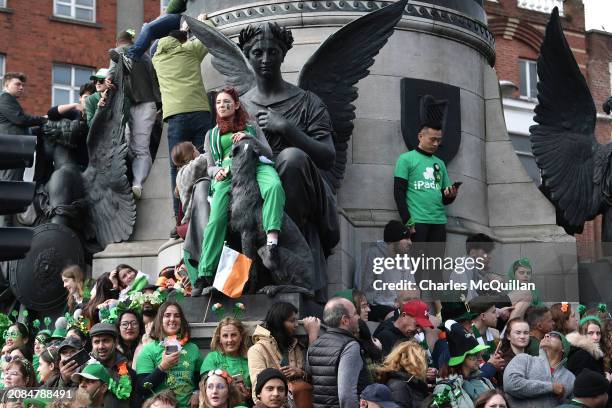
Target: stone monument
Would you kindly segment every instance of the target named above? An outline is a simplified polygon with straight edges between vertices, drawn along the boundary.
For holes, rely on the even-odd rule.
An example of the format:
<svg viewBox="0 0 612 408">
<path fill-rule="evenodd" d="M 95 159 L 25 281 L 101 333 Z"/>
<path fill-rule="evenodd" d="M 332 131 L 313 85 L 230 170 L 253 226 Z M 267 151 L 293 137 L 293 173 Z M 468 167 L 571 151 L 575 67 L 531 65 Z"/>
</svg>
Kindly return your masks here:
<svg viewBox="0 0 612 408">
<path fill-rule="evenodd" d="M 523 257 L 538 259 L 535 280 L 541 290 L 556 300 L 569 299 L 577 295 L 576 275 L 558 272 L 575 262 L 575 241 L 556 225 L 555 209 L 528 176 L 515 153 L 505 127 L 498 79 L 494 70 L 495 48 L 493 36 L 487 27 L 482 0 L 458 0 L 454 1 L 428 0 L 408 3 L 394 33 L 377 56 L 368 76 L 359 82 L 353 133 L 346 152 L 347 159 L 343 182 L 337 191 L 340 226 L 340 240 L 328 262 L 328 294 L 352 286 L 354 269 L 361 259 L 362 243 L 381 239 L 383 226 L 389 220 L 398 218 L 393 196 L 393 168 L 398 155 L 408 149 L 402 130 L 402 110 L 411 108 L 402 106 L 401 83 L 404 78 L 430 81 L 458 88 L 461 130 L 459 149 L 447 166 L 452 180 L 463 182 L 458 198 L 446 209 L 449 216 L 447 254 L 463 256 L 465 236 L 475 232 L 487 233 L 500 243 L 493 260 L 496 270 L 505 271 L 514 260 Z M 359 17 L 395 2 L 391 1 L 314 1 L 195 0 L 188 2 L 188 15 L 195 16 L 205 10 L 222 33 L 234 40 L 246 25 L 274 22 L 291 29 L 295 41 L 281 68 L 285 80 L 297 85 L 299 72 L 321 43 L 343 26 Z M 178 260 L 182 254 L 180 242 L 167 243 L 158 251 L 170 227 L 164 220 L 171 214 L 167 167 L 163 160 L 157 160 L 144 190 L 145 194 L 138 204 L 138 217 L 132 242 L 110 246 L 94 260 L 94 273 L 99 274 L 120 262 L 126 262 L 155 274 L 164 263 Z M 219 89 L 226 83 L 207 57 L 203 63 L 207 90 Z M 557 280 L 547 279 L 557 273 Z M 160 156 L 167 154 L 162 147 Z"/>
</svg>

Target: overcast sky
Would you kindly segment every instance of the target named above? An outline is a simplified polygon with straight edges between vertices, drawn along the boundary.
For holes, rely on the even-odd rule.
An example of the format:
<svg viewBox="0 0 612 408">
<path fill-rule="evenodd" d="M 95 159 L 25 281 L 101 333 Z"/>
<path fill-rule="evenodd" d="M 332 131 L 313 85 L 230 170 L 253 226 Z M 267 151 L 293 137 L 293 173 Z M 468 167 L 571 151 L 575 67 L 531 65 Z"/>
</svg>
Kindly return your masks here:
<svg viewBox="0 0 612 408">
<path fill-rule="evenodd" d="M 612 0 L 583 0 L 585 5 L 586 25 L 586 30 L 596 29 L 599 30 L 604 30 L 608 32 L 612 32 Z"/>
</svg>

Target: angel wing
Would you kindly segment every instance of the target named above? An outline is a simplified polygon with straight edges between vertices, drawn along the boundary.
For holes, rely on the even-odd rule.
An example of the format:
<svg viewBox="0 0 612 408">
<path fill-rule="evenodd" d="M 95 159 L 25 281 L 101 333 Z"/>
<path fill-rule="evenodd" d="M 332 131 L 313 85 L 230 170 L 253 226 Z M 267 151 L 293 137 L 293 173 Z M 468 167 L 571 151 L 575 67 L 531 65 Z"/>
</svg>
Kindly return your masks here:
<svg viewBox="0 0 612 408">
<path fill-rule="evenodd" d="M 311 91 L 323 100 L 330 114 L 334 131 L 334 143 L 336 151 L 335 165 L 325 175 L 335 189 L 339 188 L 346 168 L 348 143 L 352 134 L 355 107 L 352 103 L 358 96 L 358 90 L 354 85 L 369 74 L 369 68 L 374 64 L 374 58 L 392 34 L 406 7 L 408 0 L 402 0 L 374 12 L 369 13 L 349 23 L 328 38 L 309 59 L 301 70 L 298 85 L 302 89 Z"/>
<path fill-rule="evenodd" d="M 549 198 L 557 208 L 558 224 L 564 227 L 569 234 L 580 232 L 585 221 L 591 219 L 598 213 L 602 197 L 601 193 L 606 177 L 609 156 L 608 149 L 598 144 L 594 136 L 596 112 L 594 103 L 585 79 L 580 71 L 563 33 L 557 8 L 555 6 L 547 27 L 537 63 L 538 79 L 538 104 L 535 109 L 534 119 L 537 124 L 530 127 L 532 150 L 541 173 L 544 188 Z"/>
<path fill-rule="evenodd" d="M 212 64 L 215 69 L 225 76 L 227 85 L 234 87 L 240 95 L 244 94 L 250 89 L 255 86 L 255 75 L 249 63 L 238 46 L 231 40 L 222 33 L 207 24 L 191 17 L 185 16 L 186 20 L 191 31 L 208 49 L 212 57 Z"/>
<path fill-rule="evenodd" d="M 124 99 L 124 68 L 122 62 L 117 65 L 116 75 L 113 79 L 116 88 L 109 90 L 110 96 L 106 106 L 99 108 L 91 124 L 88 135 L 87 144 L 89 159 L 88 167 L 83 174 L 88 206 L 88 230 L 92 230 L 99 244 L 104 247 L 110 243 L 123 241 L 128 239 L 132 233 L 136 218 L 136 208 L 127 175 L 127 167 L 126 163 L 127 149 L 124 133 L 125 104 Z"/>
</svg>

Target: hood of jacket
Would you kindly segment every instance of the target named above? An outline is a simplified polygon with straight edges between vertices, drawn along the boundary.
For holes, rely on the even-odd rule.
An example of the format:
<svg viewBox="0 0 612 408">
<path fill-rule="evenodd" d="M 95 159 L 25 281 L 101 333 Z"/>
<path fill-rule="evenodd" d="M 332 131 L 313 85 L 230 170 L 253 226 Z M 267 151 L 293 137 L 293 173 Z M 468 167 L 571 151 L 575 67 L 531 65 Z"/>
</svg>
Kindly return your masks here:
<svg viewBox="0 0 612 408">
<path fill-rule="evenodd" d="M 168 36 L 159 40 L 157 45 L 156 54 L 160 54 L 169 53 L 178 48 L 183 44 L 175 38 L 170 36 Z"/>
<path fill-rule="evenodd" d="M 257 325 L 254 331 L 252 338 L 253 344 L 255 344 L 260 341 L 268 343 L 272 343 L 278 349 L 278 345 L 275 338 L 272 336 L 270 331 L 261 325 Z M 289 350 L 293 349 L 297 343 L 297 339 L 293 337 Z"/>
<path fill-rule="evenodd" d="M 579 348 L 587 352 L 594 358 L 599 361 L 605 355 L 601 349 L 599 344 L 595 343 L 585 335 L 579 334 L 578 332 L 574 332 L 567 335 L 566 337 L 572 346 Z"/>
</svg>

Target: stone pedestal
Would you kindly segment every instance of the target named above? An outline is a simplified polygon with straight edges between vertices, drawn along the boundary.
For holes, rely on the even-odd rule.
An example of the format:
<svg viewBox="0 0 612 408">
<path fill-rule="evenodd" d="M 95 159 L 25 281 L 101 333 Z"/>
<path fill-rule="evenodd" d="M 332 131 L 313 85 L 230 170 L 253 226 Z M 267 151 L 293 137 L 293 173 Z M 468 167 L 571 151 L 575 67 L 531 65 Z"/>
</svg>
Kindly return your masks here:
<svg viewBox="0 0 612 408">
<path fill-rule="evenodd" d="M 491 66 L 494 59 L 494 42 L 484 20 L 480 5 L 472 0 L 457 0 L 444 7 L 433 1 L 419 2 L 418 8 L 410 2 L 394 33 L 376 58 L 369 75 L 358 83 L 359 96 L 355 103 L 355 127 L 349 146 L 345 178 L 338 193 L 341 228 L 341 240 L 329 262 L 329 294 L 352 285 L 355 269 L 359 265 L 363 243 L 381 239 L 383 227 L 389 220 L 398 218 L 393 196 L 393 169 L 398 156 L 407 149 L 400 132 L 401 115 L 400 82 L 402 78 L 415 78 L 446 83 L 460 88 L 461 118 L 461 149 L 448 166 L 450 179 L 463 182 L 457 200 L 446 209 L 449 216 L 447 256 L 460 256 L 465 254 L 465 236 L 477 232 L 487 233 L 500 243 L 494 255 L 493 269 L 504 274 L 512 261 L 523 256 L 538 258 L 535 281 L 544 285 L 567 259 L 549 248 L 552 243 L 567 245 L 568 257 L 575 257 L 574 240 L 556 226 L 554 209 L 526 173 L 514 151 L 505 127 L 497 75 Z M 392 2 L 303 1 L 193 0 L 188 3 L 188 14 L 194 16 L 205 10 L 222 32 L 234 39 L 246 24 L 273 21 L 291 28 L 295 41 L 282 67 L 285 80 L 295 83 L 304 64 L 322 42 L 343 25 L 364 14 Z M 145 185 L 143 200 L 138 205 L 138 218 L 133 240 L 165 240 L 171 224 L 171 212 L 166 143 L 163 139 L 153 173 Z M 203 63 L 203 75 L 208 91 L 223 86 L 224 80 L 212 67 L 208 56 Z M 567 283 L 554 296 L 555 300 L 566 300 L 578 287 L 574 274 L 562 277 Z"/>
<path fill-rule="evenodd" d="M 186 297 L 180 301 L 187 319 L 191 323 L 206 323 L 217 322 L 221 319 L 210 309 L 214 304 L 219 303 L 223 306 L 223 312 L 221 318 L 227 316 L 233 316 L 235 304 L 238 302 L 245 304 L 244 312 L 240 313 L 240 319 L 247 321 L 263 321 L 268 311 L 273 304 L 280 301 L 291 303 L 298 309 L 298 316 L 300 319 L 308 316 L 316 316 L 321 317 L 322 313 L 322 307 L 315 303 L 306 299 L 302 295 L 295 293 L 279 294 L 272 298 L 262 294 L 250 295 L 245 295 L 238 299 L 232 299 L 227 297 L 220 293 L 216 293 L 212 296 L 190 297 Z"/>
</svg>

